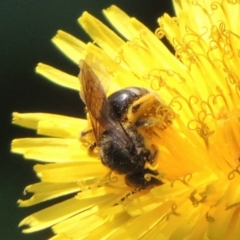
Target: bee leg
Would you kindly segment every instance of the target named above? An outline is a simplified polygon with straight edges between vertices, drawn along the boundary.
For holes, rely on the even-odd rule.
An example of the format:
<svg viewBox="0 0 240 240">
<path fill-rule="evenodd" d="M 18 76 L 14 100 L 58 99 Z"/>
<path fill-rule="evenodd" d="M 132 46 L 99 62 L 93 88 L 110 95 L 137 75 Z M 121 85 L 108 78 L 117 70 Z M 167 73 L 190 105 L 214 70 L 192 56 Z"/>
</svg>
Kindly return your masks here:
<svg viewBox="0 0 240 240">
<path fill-rule="evenodd" d="M 94 142 L 91 136 L 92 133 L 93 135 L 93 131 L 91 128 L 90 130 L 84 131 L 81 132 L 80 135 L 81 133 L 80 137 L 80 141 L 85 144 L 85 145 L 88 149 L 88 154 L 93 155 L 93 152 L 95 148 L 97 145 L 95 141 Z"/>
<path fill-rule="evenodd" d="M 88 153 L 91 154 L 94 150 L 97 145 L 96 142 L 92 142 L 88 148 Z"/>
<path fill-rule="evenodd" d="M 152 156 L 150 160 L 148 161 L 151 163 L 153 163 L 155 160 L 158 153 L 158 150 L 155 145 L 152 144 L 149 148 L 151 148 Z"/>
<path fill-rule="evenodd" d="M 85 131 L 81 131 L 80 136 L 81 138 L 84 137 L 90 133 L 92 133 L 92 129 Z"/>
<path fill-rule="evenodd" d="M 156 123 L 157 122 L 153 119 L 147 118 L 149 119 L 140 119 L 136 121 L 134 125 L 137 127 L 151 127 L 155 125 Z"/>
<path fill-rule="evenodd" d="M 148 144 L 144 146 L 147 148 L 140 153 L 144 156 L 145 161 L 151 165 L 154 163 L 155 163 L 156 158 L 158 153 L 158 148 L 153 144 Z M 154 165 L 155 167 L 155 164 Z"/>
<path fill-rule="evenodd" d="M 156 103 L 158 106 L 159 102 L 155 93 L 150 93 L 142 97 L 137 100 L 129 107 L 127 115 L 129 122 L 135 123 L 140 116 L 144 116 L 147 112 L 152 111 L 155 107 L 156 109 Z"/>
<path fill-rule="evenodd" d="M 125 175 L 125 181 L 128 186 L 139 189 L 145 189 L 150 188 L 163 184 L 158 178 L 158 174 L 159 175 L 157 171 L 153 171 L 149 169 L 145 168 L 147 169 L 138 169 L 132 172 Z"/>
</svg>

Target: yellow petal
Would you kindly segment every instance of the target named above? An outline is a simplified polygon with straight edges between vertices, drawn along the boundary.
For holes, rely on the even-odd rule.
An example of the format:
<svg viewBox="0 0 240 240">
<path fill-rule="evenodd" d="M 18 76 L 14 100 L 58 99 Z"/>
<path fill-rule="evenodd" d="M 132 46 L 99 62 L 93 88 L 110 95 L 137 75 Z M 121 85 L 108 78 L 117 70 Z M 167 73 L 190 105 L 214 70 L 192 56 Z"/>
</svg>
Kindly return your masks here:
<svg viewBox="0 0 240 240">
<path fill-rule="evenodd" d="M 71 182 L 87 178 L 98 177 L 105 176 L 108 172 L 107 168 L 101 164 L 101 163 L 100 159 L 99 162 L 92 162 L 88 161 L 76 162 L 52 164 L 42 165 L 38 164 L 34 166 L 34 170 L 36 171 L 38 176 L 40 176 L 42 181 L 45 182 Z"/>
<path fill-rule="evenodd" d="M 110 56 L 114 58 L 117 54 L 116 50 L 123 44 L 124 44 L 124 41 L 108 28 L 97 19 L 89 14 L 88 12 L 84 12 L 83 14 L 78 20 L 81 25 L 84 29 L 94 40 L 104 51 L 108 52 L 109 56 Z"/>
<path fill-rule="evenodd" d="M 47 78 L 53 82 L 61 86 L 71 89 L 79 91 L 79 81 L 77 77 L 71 75 L 57 69 L 48 65 L 43 63 L 39 63 L 36 68 L 36 72 L 41 75 Z"/>
<path fill-rule="evenodd" d="M 28 233 L 40 230 L 53 225 L 68 218 L 77 214 L 83 212 L 83 213 L 82 217 L 91 214 L 97 210 L 97 208 L 91 208 L 95 205 L 94 204 L 99 199 L 83 200 L 78 200 L 74 198 L 65 201 L 44 209 L 29 216 L 22 220 L 19 225 L 20 226 L 28 225 L 30 227 L 28 228 L 23 230 L 23 232 Z"/>
<path fill-rule="evenodd" d="M 73 36 L 61 30 L 58 30 L 57 34 L 52 40 L 52 41 L 68 58 L 78 65 L 79 64 L 79 60 L 84 58 L 84 54 L 83 53 L 86 48 L 86 44 Z"/>
<path fill-rule="evenodd" d="M 12 141 L 11 151 L 19 154 L 23 154 L 26 159 L 35 159 L 40 161 L 49 162 L 65 162 L 80 161 L 84 161 L 85 158 L 88 161 L 96 161 L 95 158 L 87 155 L 86 148 L 76 139 L 70 139 L 48 138 L 23 138 L 21 139 L 16 139 Z"/>
<path fill-rule="evenodd" d="M 20 126 L 35 129 L 37 129 L 39 134 L 56 137 L 77 138 L 78 138 L 80 133 L 80 129 L 84 129 L 88 124 L 86 120 L 54 114 L 42 113 L 20 113 L 14 112 L 13 114 L 13 118 L 12 123 Z"/>
<path fill-rule="evenodd" d="M 32 197 L 27 200 L 18 200 L 18 203 L 20 207 L 25 207 L 34 205 L 38 203 L 46 201 L 52 199 L 69 194 L 80 191 L 81 189 L 79 184 L 75 182 L 63 183 L 57 183 L 59 184 L 53 183 L 45 182 L 41 182 L 39 183 L 33 184 L 26 187 L 24 191 L 25 192 L 33 193 Z"/>
</svg>

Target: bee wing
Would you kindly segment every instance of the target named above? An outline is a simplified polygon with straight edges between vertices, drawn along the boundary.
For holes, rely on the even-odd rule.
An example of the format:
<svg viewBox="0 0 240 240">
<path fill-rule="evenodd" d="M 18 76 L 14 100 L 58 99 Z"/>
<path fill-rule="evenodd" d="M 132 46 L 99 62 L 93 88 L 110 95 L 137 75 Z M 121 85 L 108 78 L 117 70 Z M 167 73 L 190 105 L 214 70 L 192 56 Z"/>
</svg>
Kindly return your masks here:
<svg viewBox="0 0 240 240">
<path fill-rule="evenodd" d="M 108 92 L 109 88 L 110 76 L 109 72 L 108 72 L 106 67 L 102 61 L 95 55 L 91 53 L 88 53 L 85 58 L 84 60 L 89 67 L 90 65 L 93 72 L 99 77 L 97 78 L 102 80 L 100 82 L 102 87 L 103 88 L 105 93 Z M 84 99 L 82 86 L 80 86 L 80 96 L 84 103 L 85 103 L 85 99 Z M 81 66 L 81 63 L 80 64 Z"/>
<path fill-rule="evenodd" d="M 115 113 L 112 109 L 107 100 L 107 98 L 102 86 L 96 75 L 84 60 L 80 60 L 80 67 L 81 69 L 79 77 L 82 89 L 82 93 L 81 93 L 87 107 L 89 115 L 96 140 L 97 144 L 104 131 L 108 131 L 112 138 L 119 142 L 119 144 L 125 144 L 131 141 L 128 135 L 119 121 Z"/>
</svg>

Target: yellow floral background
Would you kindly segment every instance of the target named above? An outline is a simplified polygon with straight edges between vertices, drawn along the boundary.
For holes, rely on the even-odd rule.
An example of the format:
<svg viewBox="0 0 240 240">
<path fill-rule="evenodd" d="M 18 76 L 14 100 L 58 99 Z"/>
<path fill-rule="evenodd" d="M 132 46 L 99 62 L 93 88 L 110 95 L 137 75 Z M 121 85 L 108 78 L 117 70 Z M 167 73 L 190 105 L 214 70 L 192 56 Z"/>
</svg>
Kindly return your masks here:
<svg viewBox="0 0 240 240">
<path fill-rule="evenodd" d="M 134 18 L 130 18 L 116 6 L 104 10 L 104 13 L 117 30 L 130 42 L 126 43 L 110 31 L 86 11 L 78 21 L 100 47 L 107 53 L 108 58 L 92 44 L 85 45 L 60 30 L 53 41 L 72 61 L 77 62 L 89 52 L 94 53 L 108 68 L 108 73 L 100 72 L 100 79 L 110 79 L 110 93 L 129 85 L 128 79 L 140 86 L 156 90 L 175 114 L 172 126 L 162 131 L 161 115 L 157 112 L 155 117 L 160 120 L 146 136 L 161 150 L 154 167 L 160 173 L 158 177 L 164 184 L 149 190 L 134 192 L 126 186 L 121 176 L 108 176 L 107 171 L 95 158 L 87 157 L 85 146 L 77 141 L 78 137 L 77 131 L 80 124 L 84 129 L 88 126 L 84 120 L 44 114 L 13 114 L 13 122 L 21 126 L 36 129 L 39 134 L 55 137 L 51 139 L 25 139 L 13 140 L 12 151 L 24 155 L 26 159 L 36 159 L 46 162 L 57 162 L 45 165 L 39 164 L 33 168 L 43 183 L 29 185 L 25 192 L 33 192 L 34 196 L 26 200 L 18 200 L 19 206 L 29 206 L 70 193 L 79 192 L 76 196 L 25 218 L 19 225 L 29 225 L 29 229 L 23 230 L 27 233 L 54 225 L 53 230 L 56 236 L 51 239 L 76 239 L 101 237 L 139 239 L 159 238 L 164 239 L 192 239 L 198 237 L 202 239 L 238 239 L 239 233 L 239 123 L 239 86 L 238 73 L 239 51 L 238 20 L 240 3 L 233 1 L 181 1 L 175 0 L 176 17 L 171 18 L 167 13 L 157 20 L 161 27 L 156 30 L 156 34 L 160 39 L 164 33 L 176 50 L 176 59 L 170 53 L 152 33 Z M 39 64 L 36 71 L 41 74 L 65 86 L 78 90 L 75 78 L 56 71 L 43 64 Z M 92 61 L 91 66 L 97 73 L 100 67 Z"/>
<path fill-rule="evenodd" d="M 68 31 L 82 39 L 89 40 L 89 38 L 79 26 L 76 20 L 85 9 L 102 17 L 101 9 L 105 8 L 114 3 L 126 10 L 130 10 L 132 14 L 136 15 L 146 23 L 151 24 L 153 31 L 157 25 L 156 19 L 159 15 L 159 11 L 156 7 L 159 1 L 152 1 L 151 5 L 144 1 L 140 1 L 136 7 L 135 1 L 98 1 L 82 1 L 76 0 L 59 2 L 57 1 L 35 2 L 10 0 L 1 2 L 0 28 L 1 58 L 0 72 L 1 132 L 0 138 L 1 140 L 0 163 L 1 161 L 0 176 L 0 183 L 1 191 L 0 198 L 1 202 L 0 209 L 1 214 L 0 219 L 0 232 L 2 239 L 45 239 L 50 235 L 50 231 L 37 232 L 30 235 L 22 234 L 21 229 L 17 227 L 20 221 L 25 216 L 39 209 L 38 206 L 30 208 L 19 208 L 15 202 L 22 196 L 24 187 L 30 183 L 38 181 L 32 169 L 34 162 L 26 161 L 20 156 L 15 154 L 10 153 L 10 143 L 13 138 L 36 135 L 33 131 L 17 127 L 11 124 L 11 115 L 13 111 L 42 111 L 58 113 L 74 116 L 83 116 L 83 105 L 79 99 L 78 93 L 57 86 L 45 80 L 40 76 L 35 73 L 34 68 L 39 61 L 44 61 L 56 66 L 72 74 L 78 74 L 78 67 L 73 64 L 67 59 L 51 44 L 50 39 L 55 35 L 57 30 L 61 28 Z M 155 13 L 155 17 L 151 20 L 147 12 Z M 165 8 L 161 6 L 160 10 L 163 14 Z"/>
</svg>

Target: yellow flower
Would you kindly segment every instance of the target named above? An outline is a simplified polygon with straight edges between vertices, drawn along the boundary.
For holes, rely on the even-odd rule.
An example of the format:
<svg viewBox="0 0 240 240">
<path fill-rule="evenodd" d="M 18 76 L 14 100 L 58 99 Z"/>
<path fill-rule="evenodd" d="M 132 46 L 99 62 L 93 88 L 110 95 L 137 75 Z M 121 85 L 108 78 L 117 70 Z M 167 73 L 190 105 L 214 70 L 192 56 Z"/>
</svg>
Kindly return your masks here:
<svg viewBox="0 0 240 240">
<path fill-rule="evenodd" d="M 15 139 L 12 144 L 12 152 L 23 154 L 25 158 L 44 162 L 33 167 L 42 182 L 26 187 L 26 191 L 34 194 L 29 200 L 19 200 L 20 206 L 29 206 L 75 192 L 75 196 L 31 215 L 24 219 L 19 225 L 29 225 L 29 228 L 22 230 L 27 233 L 40 230 L 52 226 L 55 236 L 51 239 L 196 239 L 203 240 L 239 239 L 240 231 L 240 108 L 239 100 L 240 94 L 240 48 L 240 21 L 240 2 L 235 0 L 198 1 L 184 0 L 174 0 L 177 17 L 170 17 L 167 13 L 158 19 L 160 27 L 156 31 L 155 35 L 136 19 L 131 18 L 114 5 L 104 11 L 105 15 L 126 41 L 85 11 L 78 21 L 95 42 L 86 44 L 61 30 L 52 41 L 72 60 L 77 64 L 89 54 L 93 54 L 106 68 L 93 61 L 91 67 L 102 82 L 108 84 L 108 94 L 129 86 L 135 85 L 156 91 L 166 104 L 174 113 L 172 124 L 163 129 L 157 125 L 152 128 L 151 140 L 159 149 L 156 168 L 163 184 L 154 188 L 137 191 L 127 186 L 122 175 L 111 173 L 94 154 L 89 156 L 86 143 L 79 140 L 79 132 L 89 128 L 89 121 L 53 114 L 35 113 L 13 113 L 13 122 L 21 126 L 37 129 L 37 133 L 48 137 Z M 40 63 L 37 68 L 37 72 L 59 84 L 79 91 L 79 81 L 77 77 L 71 76 L 45 64 Z M 166 36 L 175 49 L 175 57 L 171 54 L 158 38 Z M 161 115 L 156 115 L 161 123 Z"/>
</svg>

